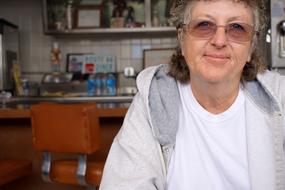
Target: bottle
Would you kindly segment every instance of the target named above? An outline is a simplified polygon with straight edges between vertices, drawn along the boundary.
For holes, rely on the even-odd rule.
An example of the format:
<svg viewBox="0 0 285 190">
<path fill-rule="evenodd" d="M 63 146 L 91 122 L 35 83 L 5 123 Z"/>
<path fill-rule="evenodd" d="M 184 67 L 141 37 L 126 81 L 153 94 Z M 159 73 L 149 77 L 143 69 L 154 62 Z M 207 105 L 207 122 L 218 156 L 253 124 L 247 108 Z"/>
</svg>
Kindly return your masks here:
<svg viewBox="0 0 285 190">
<path fill-rule="evenodd" d="M 72 6 L 73 0 L 68 0 L 67 6 L 66 9 L 66 20 L 67 24 L 66 26 L 68 30 L 72 29 Z"/>
<path fill-rule="evenodd" d="M 102 73 L 101 78 L 101 95 L 103 96 L 108 95 L 107 88 L 107 77 L 106 73 Z"/>
<path fill-rule="evenodd" d="M 90 96 L 94 96 L 95 94 L 95 77 L 92 73 L 91 75 L 89 75 L 87 82 L 87 95 Z"/>
<path fill-rule="evenodd" d="M 153 14 L 152 23 L 153 28 L 154 27 L 158 27 L 160 24 L 160 22 L 157 10 L 154 10 Z"/>
<path fill-rule="evenodd" d="M 107 95 L 111 96 L 115 96 L 116 94 L 116 78 L 114 74 L 113 73 L 109 73 L 107 76 L 106 87 L 107 85 Z"/>
<path fill-rule="evenodd" d="M 51 66 L 52 72 L 60 72 L 60 67 L 61 55 L 61 51 L 60 51 L 58 42 L 53 42 L 51 52 Z"/>
<path fill-rule="evenodd" d="M 24 78 L 23 78 L 21 82 L 22 82 L 23 94 L 25 96 L 29 96 L 29 83 L 28 79 Z"/>
<path fill-rule="evenodd" d="M 97 74 L 96 72 L 94 80 L 95 84 L 95 94 L 94 92 L 95 96 L 101 96 L 102 94 L 102 83 L 101 76 L 98 72 Z"/>
</svg>

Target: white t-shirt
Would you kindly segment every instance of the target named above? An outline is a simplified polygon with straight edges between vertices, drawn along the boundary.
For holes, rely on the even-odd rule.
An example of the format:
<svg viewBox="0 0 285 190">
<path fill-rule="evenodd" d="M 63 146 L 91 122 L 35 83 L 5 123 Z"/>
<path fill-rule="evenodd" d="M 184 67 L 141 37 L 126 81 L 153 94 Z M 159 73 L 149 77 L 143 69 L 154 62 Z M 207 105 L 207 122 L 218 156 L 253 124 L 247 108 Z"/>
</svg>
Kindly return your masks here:
<svg viewBox="0 0 285 190">
<path fill-rule="evenodd" d="M 235 101 L 225 112 L 215 115 L 205 110 L 197 101 L 193 95 L 190 84 L 185 85 L 179 84 L 179 89 L 182 102 L 179 119 L 179 127 L 176 138 L 175 148 L 171 157 L 167 178 L 167 190 L 250 190 L 250 186 L 248 168 L 246 138 L 245 109 L 245 97 L 242 89 L 239 90 L 239 93 Z"/>
</svg>

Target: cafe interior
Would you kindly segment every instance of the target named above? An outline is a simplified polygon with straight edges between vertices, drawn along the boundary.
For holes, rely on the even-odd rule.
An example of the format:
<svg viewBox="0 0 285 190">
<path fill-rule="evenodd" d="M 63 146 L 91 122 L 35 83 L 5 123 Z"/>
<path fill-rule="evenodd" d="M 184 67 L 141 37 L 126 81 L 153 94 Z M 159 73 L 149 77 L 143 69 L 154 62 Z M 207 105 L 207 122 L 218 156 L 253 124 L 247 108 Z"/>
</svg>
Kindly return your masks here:
<svg viewBox="0 0 285 190">
<path fill-rule="evenodd" d="M 144 69 L 150 66 L 169 63 L 171 56 L 177 46 L 176 29 L 168 22 L 170 6 L 173 0 L 19 0 L 1 1 L 0 2 L 0 148 L 0 189 L 7 190 L 19 189 L 23 190 L 98 189 L 105 161 L 112 142 L 120 128 L 131 102 L 137 91 L 136 84 L 136 76 Z M 280 51 L 276 54 L 276 48 L 283 45 L 278 42 L 284 42 L 285 29 L 274 27 L 285 21 L 284 16 L 271 15 L 271 24 L 264 36 L 264 53 L 271 68 L 283 74 L 285 51 Z M 272 0 L 269 7 L 278 1 Z"/>
<path fill-rule="evenodd" d="M 98 189 L 105 161 L 112 142 L 123 122 L 124 117 L 133 98 L 137 91 L 136 84 L 136 77 L 140 71 L 147 67 L 168 62 L 177 45 L 176 32 L 175 28 L 168 23 L 171 0 L 39 0 L 10 0 L 0 2 L 0 133 L 0 189 L 6 190 L 19 189 L 25 190 L 70 189 Z"/>
</svg>

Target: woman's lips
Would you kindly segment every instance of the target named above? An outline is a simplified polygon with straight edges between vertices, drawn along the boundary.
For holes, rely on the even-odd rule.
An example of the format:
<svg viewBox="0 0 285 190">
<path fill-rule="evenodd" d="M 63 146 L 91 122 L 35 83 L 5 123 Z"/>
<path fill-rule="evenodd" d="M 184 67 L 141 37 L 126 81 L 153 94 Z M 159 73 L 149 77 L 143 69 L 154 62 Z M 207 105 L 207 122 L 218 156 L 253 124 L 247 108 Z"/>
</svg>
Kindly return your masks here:
<svg viewBox="0 0 285 190">
<path fill-rule="evenodd" d="M 225 63 L 229 61 L 229 56 L 222 54 L 206 54 L 204 55 L 206 59 L 206 60 L 211 62 L 218 63 Z"/>
<path fill-rule="evenodd" d="M 222 54 L 205 54 L 206 57 L 214 58 L 219 59 L 228 59 L 229 57 L 229 56 Z"/>
</svg>

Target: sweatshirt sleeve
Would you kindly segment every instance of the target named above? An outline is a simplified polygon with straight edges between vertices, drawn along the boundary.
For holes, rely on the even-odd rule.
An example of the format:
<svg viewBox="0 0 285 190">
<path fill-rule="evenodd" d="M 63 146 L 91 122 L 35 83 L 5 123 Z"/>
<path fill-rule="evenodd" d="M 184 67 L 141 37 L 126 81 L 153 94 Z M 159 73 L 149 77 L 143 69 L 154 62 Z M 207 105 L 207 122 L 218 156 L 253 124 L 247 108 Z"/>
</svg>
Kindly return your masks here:
<svg viewBox="0 0 285 190">
<path fill-rule="evenodd" d="M 138 93 L 135 97 L 125 117 L 123 125 L 113 142 L 107 160 L 105 164 L 104 171 L 100 186 L 100 190 L 164 190 L 165 182 L 165 178 L 162 167 L 163 163 L 160 154 L 160 145 L 154 137 L 152 131 L 148 115 L 146 106 L 142 99 L 141 95 Z"/>
</svg>

